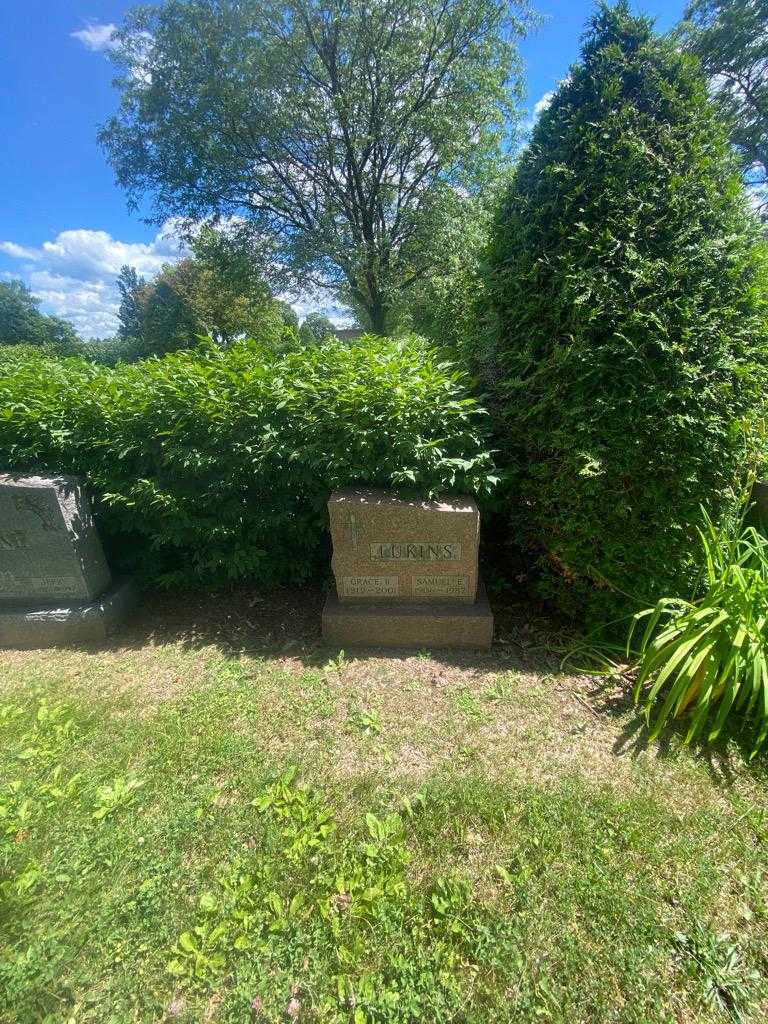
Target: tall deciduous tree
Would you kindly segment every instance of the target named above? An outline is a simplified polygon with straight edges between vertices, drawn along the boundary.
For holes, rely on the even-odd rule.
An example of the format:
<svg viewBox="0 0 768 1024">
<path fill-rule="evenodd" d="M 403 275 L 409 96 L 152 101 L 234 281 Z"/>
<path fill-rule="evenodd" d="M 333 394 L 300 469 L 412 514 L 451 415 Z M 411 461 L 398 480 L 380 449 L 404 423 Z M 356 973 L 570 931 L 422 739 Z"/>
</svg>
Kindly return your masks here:
<svg viewBox="0 0 768 1024">
<path fill-rule="evenodd" d="M 122 268 L 118 279 L 121 301 L 119 312 L 121 339 L 132 342 L 128 350 L 135 359 L 195 346 L 201 336 L 207 336 L 220 345 L 228 345 L 238 337 L 249 336 L 281 349 L 290 341 L 297 342 L 295 325 L 291 327 L 281 304 L 274 300 L 255 260 L 250 237 L 244 242 L 237 230 L 216 230 L 206 224 L 191 242 L 192 254 L 173 264 L 166 265 L 154 279 L 147 282 L 128 266 Z"/>
<path fill-rule="evenodd" d="M 754 185 L 763 216 L 768 216 L 768 90 L 768 0 L 693 0 L 686 9 L 679 33 L 687 49 L 698 55 L 729 120 L 732 141 L 739 151 L 747 181 Z"/>
<path fill-rule="evenodd" d="M 134 202 L 147 191 L 154 194 L 158 218 L 236 215 L 247 218 L 259 234 L 273 241 L 275 261 L 302 285 L 329 287 L 360 311 L 372 330 L 387 331 L 404 294 L 441 262 L 441 234 L 465 195 L 479 188 L 489 167 L 498 159 L 514 119 L 514 100 L 522 85 L 515 40 L 523 34 L 529 17 L 525 0 L 167 0 L 161 6 L 134 10 L 119 33 L 115 57 L 124 69 L 120 111 L 99 133 L 119 180 Z"/>
<path fill-rule="evenodd" d="M 484 194 L 465 206 L 463 216 L 454 222 L 450 233 L 446 232 L 445 263 L 441 273 L 427 276 L 412 292 L 407 311 L 408 322 L 412 329 L 446 348 L 461 365 L 476 373 L 482 362 L 488 343 L 485 312 L 484 282 L 482 268 L 490 227 L 507 177 L 494 183 L 490 182 Z"/>
<path fill-rule="evenodd" d="M 301 325 L 299 332 L 299 339 L 305 345 L 311 345 L 320 343 L 333 335 L 335 330 L 335 326 L 331 320 L 323 314 L 318 312 L 309 312 Z"/>
<path fill-rule="evenodd" d="M 13 280 L 6 282 L 0 282 L 0 345 L 15 345 L 19 344 L 46 345 L 65 353 L 76 351 L 81 341 L 72 325 L 57 317 L 41 313 L 39 309 L 39 300 L 34 297 L 27 286 L 19 280 Z"/>
<path fill-rule="evenodd" d="M 117 316 L 120 322 L 118 333 L 119 337 L 124 340 L 139 337 L 141 332 L 142 318 L 142 311 L 141 296 L 146 284 L 145 280 L 139 276 L 135 268 L 124 264 L 118 277 L 117 285 L 121 298 Z"/>
</svg>

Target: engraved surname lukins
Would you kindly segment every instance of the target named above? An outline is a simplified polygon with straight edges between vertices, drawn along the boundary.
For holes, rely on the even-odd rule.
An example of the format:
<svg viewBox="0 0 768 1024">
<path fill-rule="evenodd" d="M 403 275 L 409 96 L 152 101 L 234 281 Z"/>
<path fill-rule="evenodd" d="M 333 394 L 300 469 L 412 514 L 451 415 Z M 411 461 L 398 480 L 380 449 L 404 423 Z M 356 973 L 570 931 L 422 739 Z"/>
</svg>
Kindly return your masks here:
<svg viewBox="0 0 768 1024">
<path fill-rule="evenodd" d="M 469 577 L 457 575 L 421 575 L 412 577 L 413 597 L 469 597 Z"/>
<path fill-rule="evenodd" d="M 399 581 L 397 576 L 383 576 L 379 577 L 369 576 L 351 576 L 340 578 L 340 597 L 362 597 L 397 596 Z"/>
<path fill-rule="evenodd" d="M 377 542 L 371 544 L 371 561 L 419 561 L 423 562 L 442 561 L 455 561 L 461 559 L 461 544 L 456 542 Z"/>
</svg>

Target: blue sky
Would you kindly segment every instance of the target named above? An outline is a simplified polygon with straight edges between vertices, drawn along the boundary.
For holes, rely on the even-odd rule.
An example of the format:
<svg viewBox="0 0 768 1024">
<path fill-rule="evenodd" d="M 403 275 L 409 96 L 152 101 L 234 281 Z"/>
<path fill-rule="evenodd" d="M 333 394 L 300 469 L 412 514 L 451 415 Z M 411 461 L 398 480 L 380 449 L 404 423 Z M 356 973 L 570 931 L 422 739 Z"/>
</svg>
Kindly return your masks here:
<svg viewBox="0 0 768 1024">
<path fill-rule="evenodd" d="M 178 256 L 177 242 L 141 221 L 141 213 L 130 213 L 96 140 L 97 127 L 115 110 L 117 95 L 111 84 L 113 69 L 108 57 L 109 33 L 132 3 L 119 0 L 1 0 L 0 7 L 0 122 L 3 128 L 0 163 L 0 277 L 21 277 L 43 301 L 43 309 L 69 319 L 86 337 L 114 333 L 117 296 L 114 281 L 122 263 L 130 263 L 147 277 Z M 591 0 L 534 0 L 535 8 L 548 19 L 521 47 L 525 60 L 531 116 L 576 59 L 583 26 L 593 6 Z M 680 17 L 684 0 L 644 0 L 637 8 L 656 17 L 660 29 L 670 28 Z"/>
</svg>

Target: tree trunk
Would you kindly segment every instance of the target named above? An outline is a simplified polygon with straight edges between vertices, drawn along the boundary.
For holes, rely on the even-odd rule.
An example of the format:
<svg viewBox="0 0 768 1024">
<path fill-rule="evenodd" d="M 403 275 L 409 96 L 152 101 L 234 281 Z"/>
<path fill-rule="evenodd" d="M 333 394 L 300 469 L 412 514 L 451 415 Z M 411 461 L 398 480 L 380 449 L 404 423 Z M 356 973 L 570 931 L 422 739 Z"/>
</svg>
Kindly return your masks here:
<svg viewBox="0 0 768 1024">
<path fill-rule="evenodd" d="M 388 321 L 386 306 L 379 285 L 378 276 L 374 268 L 370 268 L 366 271 L 367 293 L 366 311 L 370 322 L 370 326 L 373 333 L 381 335 L 387 334 Z"/>
<path fill-rule="evenodd" d="M 387 319 L 386 312 L 382 307 L 380 303 L 372 304 L 372 308 L 368 311 L 372 333 L 383 335 L 387 334 Z"/>
<path fill-rule="evenodd" d="M 389 326 L 389 311 L 379 288 L 376 273 L 369 268 L 360 279 L 348 274 L 349 287 L 355 304 L 363 315 L 366 329 L 376 334 L 387 335 Z"/>
</svg>

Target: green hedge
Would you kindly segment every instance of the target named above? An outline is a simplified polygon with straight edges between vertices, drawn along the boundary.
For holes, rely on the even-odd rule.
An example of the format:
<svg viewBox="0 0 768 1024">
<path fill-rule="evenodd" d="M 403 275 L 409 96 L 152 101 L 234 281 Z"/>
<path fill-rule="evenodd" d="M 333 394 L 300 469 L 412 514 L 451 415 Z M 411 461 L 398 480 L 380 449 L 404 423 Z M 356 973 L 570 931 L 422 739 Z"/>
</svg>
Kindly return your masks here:
<svg viewBox="0 0 768 1024">
<path fill-rule="evenodd" d="M 30 349 L 0 355 L 0 465 L 11 470 L 73 473 L 86 477 L 94 490 L 103 532 L 118 563 L 166 583 L 244 579 L 263 584 L 301 582 L 327 565 L 325 504 L 332 489 L 358 484 L 413 490 L 425 495 L 448 491 L 481 493 L 494 483 L 483 412 L 468 394 L 466 378 L 416 337 L 393 341 L 367 335 L 352 348 L 334 340 L 303 351 L 276 355 L 248 342 L 229 349 L 182 352 L 112 369 L 76 359 L 52 359 Z"/>
<path fill-rule="evenodd" d="M 497 329 L 494 355 L 485 372 L 500 412 L 498 445 L 510 474 L 511 537 L 538 554 L 539 593 L 581 617 L 590 608 L 603 621 L 666 593 L 687 593 L 696 569 L 701 504 L 717 518 L 724 509 L 723 497 L 745 476 L 750 458 L 748 429 L 765 409 L 768 283 L 765 242 L 748 206 L 727 138 L 697 65 L 621 3 L 612 8 L 600 4 L 584 39 L 582 57 L 539 120 L 496 219 L 488 259 L 488 288 Z"/>
</svg>

